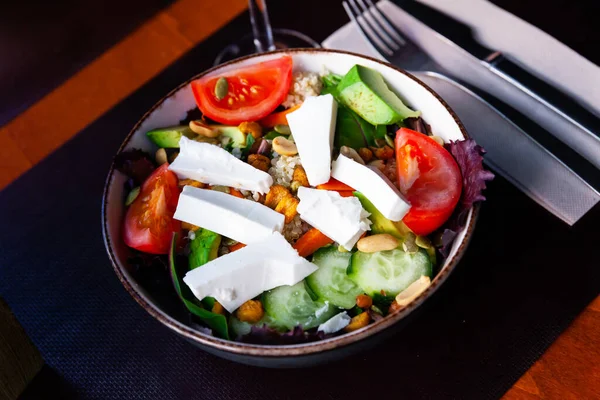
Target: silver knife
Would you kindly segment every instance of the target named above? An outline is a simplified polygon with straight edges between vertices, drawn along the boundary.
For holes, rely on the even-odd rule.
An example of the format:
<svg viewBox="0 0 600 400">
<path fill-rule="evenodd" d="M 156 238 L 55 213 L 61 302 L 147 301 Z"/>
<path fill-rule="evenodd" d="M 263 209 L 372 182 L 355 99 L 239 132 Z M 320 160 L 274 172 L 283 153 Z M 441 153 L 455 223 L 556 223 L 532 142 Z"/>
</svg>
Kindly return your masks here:
<svg viewBox="0 0 600 400">
<path fill-rule="evenodd" d="M 600 194 L 571 169 L 483 99 L 463 86 L 437 73 L 429 72 L 421 73 L 413 71 L 413 74 L 423 81 L 441 96 L 457 114 L 471 136 L 488 151 L 484 160 L 489 166 L 516 186 L 531 198 L 567 223 L 572 225 L 592 208 L 600 199 Z"/>
<path fill-rule="evenodd" d="M 460 76 L 462 81 L 486 91 L 519 111 L 581 155 L 597 168 L 600 168 L 600 121 L 596 116 L 556 89 L 535 77 L 505 58 L 499 53 L 481 46 L 473 38 L 469 28 L 442 13 L 414 0 L 396 1 L 402 9 L 389 2 L 379 2 L 380 11 L 393 15 L 393 19 L 402 26 L 403 32 L 432 58 L 437 63 L 454 76 Z M 443 35 L 428 26 L 433 24 L 437 30 L 444 31 Z"/>
<path fill-rule="evenodd" d="M 393 22 L 370 7 L 372 22 L 367 21 L 368 14 L 361 14 L 360 3 L 363 13 L 372 2 L 360 0 L 352 0 L 343 3 L 347 13 L 368 43 L 381 55 L 385 54 L 390 62 L 409 70 L 439 93 L 456 112 L 472 137 L 487 150 L 485 162 L 537 202 L 567 223 L 572 225 L 600 200 L 600 178 L 595 166 L 589 165 L 587 169 L 594 172 L 593 176 L 585 176 L 589 181 L 595 183 L 596 189 L 563 162 L 569 151 L 576 157 L 575 164 L 584 164 L 588 162 L 563 144 L 559 149 L 560 159 L 530 136 L 487 102 L 460 83 L 434 72 L 440 69 L 428 56 L 405 36 L 407 26 L 403 25 L 400 32 L 392 27 L 398 23 L 395 17 Z M 382 46 L 384 31 L 388 31 L 389 35 L 386 42 L 390 47 Z M 379 36 L 372 34 L 379 29 Z M 397 38 L 392 40 L 392 34 Z"/>
</svg>

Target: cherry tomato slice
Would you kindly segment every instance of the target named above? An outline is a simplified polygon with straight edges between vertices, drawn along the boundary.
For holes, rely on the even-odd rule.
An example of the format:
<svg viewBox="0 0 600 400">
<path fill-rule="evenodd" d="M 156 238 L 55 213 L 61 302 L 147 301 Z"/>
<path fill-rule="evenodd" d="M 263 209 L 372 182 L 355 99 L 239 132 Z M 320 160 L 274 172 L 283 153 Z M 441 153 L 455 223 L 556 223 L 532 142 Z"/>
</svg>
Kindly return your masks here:
<svg viewBox="0 0 600 400">
<path fill-rule="evenodd" d="M 411 208 L 408 214 L 404 217 L 403 221 L 416 235 L 426 235 L 436 230 L 450 217 L 460 198 L 462 187 L 462 179 L 459 167 L 450 153 L 442 146 L 424 134 L 402 127 L 396 134 L 396 158 L 398 181 L 400 190 L 411 204 Z"/>
<path fill-rule="evenodd" d="M 205 116 L 216 121 L 229 125 L 236 125 L 245 121 L 256 121 L 270 114 L 285 100 L 292 81 L 292 57 L 284 56 L 279 58 L 244 67 L 218 75 L 204 77 L 192 82 L 191 86 L 198 106 Z M 215 94 L 215 87 L 219 78 L 225 78 L 228 83 L 228 92 L 220 101 Z"/>
<path fill-rule="evenodd" d="M 165 163 L 151 174 L 142 185 L 140 193 L 136 199 L 127 210 L 124 229 L 124 241 L 130 247 L 147 253 L 158 254 L 167 254 L 169 250 L 172 234 L 180 230 L 180 222 L 173 219 L 180 192 L 176 175 L 168 169 L 168 163 Z"/>
</svg>

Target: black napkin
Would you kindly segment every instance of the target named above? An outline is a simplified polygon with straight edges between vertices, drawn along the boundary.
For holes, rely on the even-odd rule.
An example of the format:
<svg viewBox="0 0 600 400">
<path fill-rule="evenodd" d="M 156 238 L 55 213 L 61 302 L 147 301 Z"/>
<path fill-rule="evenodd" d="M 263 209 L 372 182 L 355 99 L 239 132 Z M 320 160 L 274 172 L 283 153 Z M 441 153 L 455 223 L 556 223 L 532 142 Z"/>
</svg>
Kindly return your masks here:
<svg viewBox="0 0 600 400">
<path fill-rule="evenodd" d="M 366 353 L 333 364 L 300 370 L 270 370 L 240 365 L 211 356 L 181 339 L 146 313 L 121 286 L 107 258 L 101 236 L 100 211 L 102 188 L 112 158 L 126 133 L 154 102 L 182 81 L 209 66 L 218 49 L 250 30 L 245 13 L 201 44 L 0 193 L 0 294 L 5 298 L 47 362 L 46 375 L 36 380 L 23 398 L 50 397 L 60 392 L 64 397 L 167 399 L 328 399 L 385 398 L 480 399 L 501 397 L 599 292 L 600 274 L 594 252 L 600 215 L 598 206 L 571 229 L 499 177 L 489 185 L 473 240 L 462 262 L 441 289 L 426 303 L 426 307 L 403 331 Z M 317 0 L 302 3 L 316 10 L 311 23 L 300 26 L 319 41 L 346 21 L 340 9 L 334 14 L 320 13 Z M 270 5 L 274 22 L 292 14 L 281 2 Z"/>
</svg>

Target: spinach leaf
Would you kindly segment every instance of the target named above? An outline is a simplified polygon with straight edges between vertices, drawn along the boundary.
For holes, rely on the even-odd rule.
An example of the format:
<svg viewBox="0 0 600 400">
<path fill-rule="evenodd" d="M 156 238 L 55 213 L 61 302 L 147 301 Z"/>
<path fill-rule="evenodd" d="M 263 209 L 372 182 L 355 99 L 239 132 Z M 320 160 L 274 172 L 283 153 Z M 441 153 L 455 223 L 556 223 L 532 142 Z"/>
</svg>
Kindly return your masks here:
<svg viewBox="0 0 600 400">
<path fill-rule="evenodd" d="M 384 315 L 388 313 L 389 308 L 391 305 L 395 300 L 395 296 L 384 295 L 379 293 L 375 293 L 373 297 L 373 305 L 374 305 L 384 313 Z"/>
<path fill-rule="evenodd" d="M 251 134 L 247 134 L 246 139 L 246 144 L 244 148 L 242 150 L 242 160 L 246 160 L 249 154 L 251 149 L 255 142 L 254 138 Z"/>
<path fill-rule="evenodd" d="M 349 108 L 339 104 L 336 125 L 335 143 L 336 147 L 347 146 L 356 149 L 363 147 L 373 146 L 377 146 L 375 139 L 383 139 L 386 134 L 386 126 L 382 125 L 374 126 L 370 124 Z"/>
<path fill-rule="evenodd" d="M 233 148 L 234 148 L 233 143 L 232 141 L 228 142 L 223 148 L 224 149 L 230 153 L 232 152 Z"/>
<path fill-rule="evenodd" d="M 171 277 L 176 293 L 188 310 L 190 312 L 196 316 L 203 322 L 207 324 L 219 337 L 229 340 L 229 334 L 226 316 L 210 312 L 202 307 L 191 291 L 179 276 L 176 267 L 175 257 L 177 238 L 177 233 L 174 233 L 169 256 L 169 260 Z"/>
</svg>

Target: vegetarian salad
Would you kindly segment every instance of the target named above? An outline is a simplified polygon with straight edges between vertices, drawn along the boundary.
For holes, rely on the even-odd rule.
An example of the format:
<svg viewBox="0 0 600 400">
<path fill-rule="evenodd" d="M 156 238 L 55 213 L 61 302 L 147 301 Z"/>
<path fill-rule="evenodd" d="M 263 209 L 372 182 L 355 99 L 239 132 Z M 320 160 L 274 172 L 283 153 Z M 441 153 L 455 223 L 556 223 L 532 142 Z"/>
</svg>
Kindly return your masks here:
<svg viewBox="0 0 600 400">
<path fill-rule="evenodd" d="M 358 330 L 407 306 L 431 284 L 474 202 L 485 200 L 481 193 L 493 175 L 482 168 L 483 149 L 470 140 L 445 143 L 420 116 L 420 111 L 411 109 L 388 87 L 380 72 L 355 64 L 343 77 L 331 73 L 293 72 L 292 57 L 285 56 L 222 74 L 203 77 L 190 83 L 198 106 L 179 125 L 147 131 L 147 137 L 159 148 L 153 156 L 135 148 L 116 155 L 115 166 L 128 177 L 123 239 L 132 250 L 131 262 L 138 277 L 149 282 L 169 276 L 166 295 L 178 296 L 197 328 L 221 338 L 259 344 L 302 343 Z"/>
</svg>

